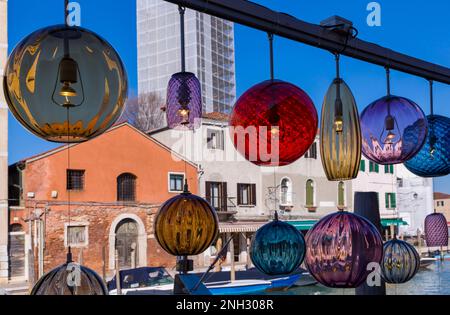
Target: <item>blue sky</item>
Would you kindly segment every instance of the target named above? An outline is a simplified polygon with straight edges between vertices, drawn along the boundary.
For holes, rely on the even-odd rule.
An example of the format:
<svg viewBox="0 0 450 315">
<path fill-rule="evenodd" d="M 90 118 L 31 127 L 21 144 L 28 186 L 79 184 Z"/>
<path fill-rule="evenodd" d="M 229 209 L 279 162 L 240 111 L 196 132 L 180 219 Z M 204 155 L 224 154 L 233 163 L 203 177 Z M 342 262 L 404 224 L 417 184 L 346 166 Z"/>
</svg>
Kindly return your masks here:
<svg viewBox="0 0 450 315">
<path fill-rule="evenodd" d="M 450 11 L 450 1 L 444 0 L 425 1 L 419 0 L 379 0 L 382 10 L 382 27 L 369 27 L 365 21 L 369 12 L 365 9 L 370 0 L 350 0 L 346 1 L 324 0 L 319 1 L 299 0 L 257 0 L 256 2 L 278 11 L 285 12 L 311 23 L 317 23 L 330 16 L 337 14 L 353 21 L 354 25 L 359 31 L 359 38 L 377 43 L 406 54 L 445 66 L 450 67 L 450 47 L 448 18 Z M 78 0 L 82 7 L 82 26 L 97 32 L 114 46 L 123 59 L 129 76 L 130 94 L 135 94 L 137 85 L 136 10 L 135 0 Z M 325 93 L 334 75 L 334 60 L 330 53 L 306 45 L 275 37 L 275 73 L 277 78 L 292 82 L 308 92 L 319 110 Z M 235 32 L 236 56 L 236 75 L 238 96 L 251 86 L 269 77 L 267 34 L 236 24 Z M 9 40 L 10 50 L 26 35 L 41 27 L 63 22 L 63 0 L 9 0 Z M 385 73 L 383 68 L 344 57 L 342 57 L 342 75 L 354 92 L 360 110 L 376 99 L 385 94 Z M 54 144 L 43 141 L 26 131 L 14 118 L 10 115 L 9 138 L 10 163 L 54 147 Z M 429 114 L 428 83 L 423 79 L 393 71 L 392 76 L 392 93 L 410 98 L 421 105 L 425 112 Z M 450 117 L 450 86 L 436 83 L 435 88 L 435 112 Z M 435 180 L 436 190 L 450 193 L 450 176 Z"/>
</svg>

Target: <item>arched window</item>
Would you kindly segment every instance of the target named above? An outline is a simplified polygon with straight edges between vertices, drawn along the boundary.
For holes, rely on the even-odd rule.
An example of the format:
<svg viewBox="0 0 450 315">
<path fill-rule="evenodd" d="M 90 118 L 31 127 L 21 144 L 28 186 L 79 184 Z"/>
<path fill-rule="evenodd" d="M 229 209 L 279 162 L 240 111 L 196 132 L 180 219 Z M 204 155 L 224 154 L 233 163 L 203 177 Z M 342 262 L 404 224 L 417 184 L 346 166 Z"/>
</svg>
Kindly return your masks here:
<svg viewBox="0 0 450 315">
<path fill-rule="evenodd" d="M 135 175 L 128 173 L 124 173 L 117 178 L 117 199 L 118 201 L 129 202 L 136 201 L 136 181 L 137 177 Z"/>
<path fill-rule="evenodd" d="M 291 206 L 293 202 L 293 189 L 291 180 L 288 178 L 283 178 L 281 182 L 280 191 L 280 205 L 285 206 Z"/>
<path fill-rule="evenodd" d="M 343 182 L 339 182 L 338 187 L 338 207 L 341 208 L 345 207 L 345 183 Z"/>
<path fill-rule="evenodd" d="M 314 181 L 310 179 L 306 183 L 306 206 L 311 207 L 315 206 L 314 193 Z"/>
</svg>

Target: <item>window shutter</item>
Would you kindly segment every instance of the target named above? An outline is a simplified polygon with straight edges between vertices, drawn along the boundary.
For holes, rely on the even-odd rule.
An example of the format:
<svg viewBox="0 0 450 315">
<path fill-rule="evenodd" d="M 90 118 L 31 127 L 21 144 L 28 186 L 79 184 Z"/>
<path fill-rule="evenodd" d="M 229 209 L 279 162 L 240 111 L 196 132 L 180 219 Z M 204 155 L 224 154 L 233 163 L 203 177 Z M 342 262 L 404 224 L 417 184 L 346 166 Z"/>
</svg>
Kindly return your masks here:
<svg viewBox="0 0 450 315">
<path fill-rule="evenodd" d="M 240 205 L 242 204 L 242 186 L 241 184 L 237 184 L 237 204 Z"/>
<path fill-rule="evenodd" d="M 395 210 L 396 206 L 396 195 L 397 194 L 393 193 L 391 195 L 391 202 L 392 208 L 394 208 Z"/>
<path fill-rule="evenodd" d="M 386 174 L 389 173 L 389 165 L 385 165 L 384 167 L 384 171 Z"/>
<path fill-rule="evenodd" d="M 212 203 L 211 198 L 211 182 L 206 182 L 205 185 L 205 194 L 206 200 L 210 203 Z"/>
<path fill-rule="evenodd" d="M 251 205 L 256 206 L 256 184 L 251 184 Z"/>
<path fill-rule="evenodd" d="M 386 193 L 385 196 L 385 205 L 386 209 L 389 209 L 390 208 L 389 205 L 390 194 L 388 193 Z"/>
<path fill-rule="evenodd" d="M 390 165 L 390 170 L 391 174 L 394 174 L 394 165 Z"/>
<path fill-rule="evenodd" d="M 365 160 L 361 160 L 360 169 L 362 172 L 365 172 Z"/>
<path fill-rule="evenodd" d="M 374 163 L 370 161 L 369 164 L 369 172 L 373 172 L 374 170 Z"/>
<path fill-rule="evenodd" d="M 224 132 L 223 130 L 219 132 L 220 138 L 220 149 L 224 150 L 225 149 L 224 146 L 225 146 L 224 141 L 225 143 L 224 138 Z"/>
<path fill-rule="evenodd" d="M 222 184 L 222 197 L 221 195 L 222 203 L 222 211 L 227 211 L 228 207 L 228 200 L 227 187 L 227 183 L 225 182 L 223 183 Z"/>
<path fill-rule="evenodd" d="M 377 164 L 375 164 L 375 172 L 378 173 L 379 173 L 379 165 Z"/>
</svg>

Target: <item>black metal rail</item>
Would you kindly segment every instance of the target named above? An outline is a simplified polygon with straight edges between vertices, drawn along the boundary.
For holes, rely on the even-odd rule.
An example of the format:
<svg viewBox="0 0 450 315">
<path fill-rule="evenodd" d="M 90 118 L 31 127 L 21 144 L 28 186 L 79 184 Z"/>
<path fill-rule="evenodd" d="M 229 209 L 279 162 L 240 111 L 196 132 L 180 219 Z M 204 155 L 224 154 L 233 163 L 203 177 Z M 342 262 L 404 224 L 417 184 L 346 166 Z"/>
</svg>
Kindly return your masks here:
<svg viewBox="0 0 450 315">
<path fill-rule="evenodd" d="M 450 68 L 435 64 L 409 56 L 375 44 L 355 38 L 349 38 L 346 45 L 347 36 L 330 30 L 318 25 L 305 22 L 287 14 L 274 11 L 258 4 L 245 0 L 165 0 L 165 1 L 237 23 L 266 32 L 333 52 L 339 52 L 345 47 L 341 54 L 370 63 L 396 70 L 416 76 L 450 85 Z"/>
</svg>

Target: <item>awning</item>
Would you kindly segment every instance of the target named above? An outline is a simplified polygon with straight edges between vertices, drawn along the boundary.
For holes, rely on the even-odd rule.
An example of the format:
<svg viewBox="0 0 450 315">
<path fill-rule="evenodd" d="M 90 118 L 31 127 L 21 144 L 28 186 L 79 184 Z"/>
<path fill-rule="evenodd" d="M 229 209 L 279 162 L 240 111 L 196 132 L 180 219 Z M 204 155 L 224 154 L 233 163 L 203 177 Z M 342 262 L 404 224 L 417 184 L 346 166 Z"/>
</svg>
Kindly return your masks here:
<svg viewBox="0 0 450 315">
<path fill-rule="evenodd" d="M 388 219 L 383 219 L 382 217 L 381 222 L 382 226 L 384 227 L 388 227 L 392 225 L 399 225 L 403 226 L 406 225 L 410 225 L 407 222 L 400 218 Z"/>
<path fill-rule="evenodd" d="M 240 222 L 238 223 L 219 223 L 219 232 L 222 233 L 238 233 L 255 232 L 260 228 L 268 222 L 252 222 L 244 223 Z"/>
<path fill-rule="evenodd" d="M 300 231 L 307 231 L 311 229 L 318 221 L 316 220 L 309 220 L 305 221 L 286 221 L 295 227 Z"/>
</svg>

